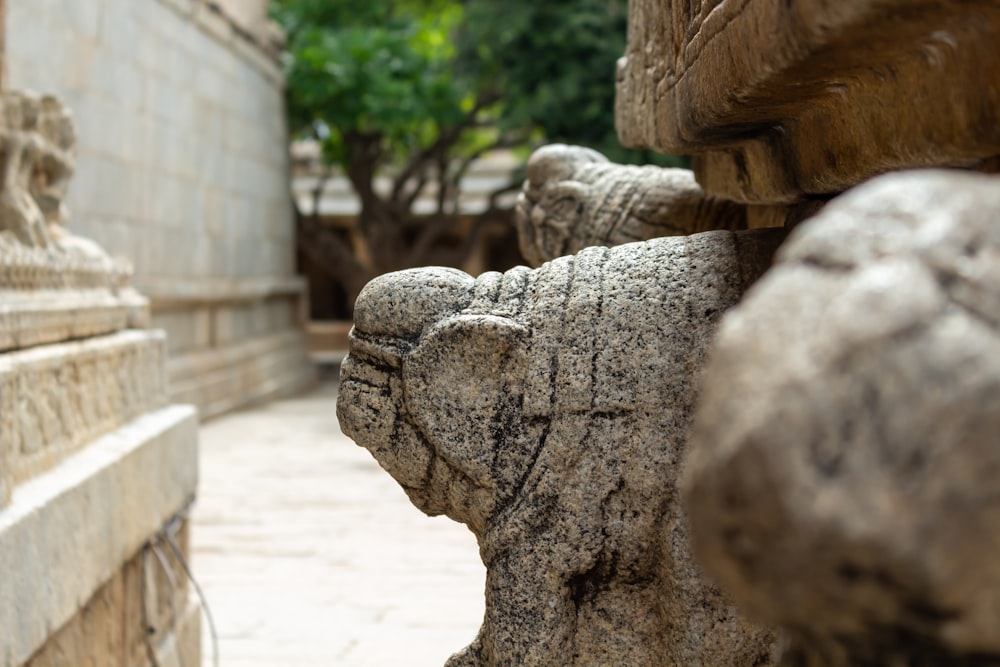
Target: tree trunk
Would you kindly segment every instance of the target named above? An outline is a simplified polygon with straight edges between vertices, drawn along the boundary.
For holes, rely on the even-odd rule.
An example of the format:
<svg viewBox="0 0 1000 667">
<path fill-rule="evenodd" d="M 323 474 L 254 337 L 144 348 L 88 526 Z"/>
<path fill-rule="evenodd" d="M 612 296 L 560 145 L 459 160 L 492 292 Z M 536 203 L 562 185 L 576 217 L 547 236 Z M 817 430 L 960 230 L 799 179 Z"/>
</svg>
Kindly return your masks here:
<svg viewBox="0 0 1000 667">
<path fill-rule="evenodd" d="M 296 209 L 298 247 L 326 273 L 340 284 L 352 309 L 358 295 L 366 283 L 376 274 L 358 261 L 350 247 L 334 231 L 323 226 L 316 217 L 303 215 Z"/>
</svg>

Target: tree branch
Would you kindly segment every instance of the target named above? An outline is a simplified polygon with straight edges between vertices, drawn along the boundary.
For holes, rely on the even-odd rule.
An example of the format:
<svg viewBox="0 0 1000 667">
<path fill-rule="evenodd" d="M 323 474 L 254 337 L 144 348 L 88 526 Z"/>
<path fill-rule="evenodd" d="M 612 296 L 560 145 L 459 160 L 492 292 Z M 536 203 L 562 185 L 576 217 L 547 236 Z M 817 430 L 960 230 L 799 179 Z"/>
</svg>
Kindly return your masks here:
<svg viewBox="0 0 1000 667">
<path fill-rule="evenodd" d="M 441 129 L 436 140 L 421 151 L 416 152 L 394 179 L 390 199 L 394 201 L 399 201 L 404 185 L 430 162 L 435 159 L 443 151 L 447 152 L 449 147 L 458 141 L 464 131 L 471 128 L 485 125 L 480 125 L 477 117 L 482 111 L 500 100 L 500 95 L 494 91 L 490 91 L 479 97 L 464 119 L 452 126 Z"/>
</svg>

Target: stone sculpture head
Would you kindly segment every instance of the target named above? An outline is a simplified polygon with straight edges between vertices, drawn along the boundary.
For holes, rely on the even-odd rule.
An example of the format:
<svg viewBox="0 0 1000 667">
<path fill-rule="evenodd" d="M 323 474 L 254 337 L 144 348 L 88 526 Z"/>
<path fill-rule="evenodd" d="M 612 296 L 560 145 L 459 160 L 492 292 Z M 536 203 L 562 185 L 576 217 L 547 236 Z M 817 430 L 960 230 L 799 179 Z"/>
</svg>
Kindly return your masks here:
<svg viewBox="0 0 1000 667">
<path fill-rule="evenodd" d="M 343 365 L 338 412 L 344 432 L 370 451 L 421 510 L 466 523 L 477 536 L 487 572 L 487 613 L 479 638 L 449 665 L 558 664 L 593 665 L 620 665 L 767 664 L 769 634 L 743 624 L 715 589 L 703 583 L 690 557 L 676 486 L 695 394 L 693 381 L 718 316 L 763 269 L 781 234 L 750 235 L 740 242 L 728 231 L 609 248 L 595 247 L 531 270 L 523 267 L 474 279 L 458 271 L 437 268 L 406 271 L 376 278 L 358 297 L 350 355 Z"/>
<path fill-rule="evenodd" d="M 416 506 L 429 515 L 446 514 L 480 532 L 499 499 L 501 481 L 508 476 L 503 455 L 492 457 L 518 430 L 514 410 L 526 351 L 527 329 L 512 318 L 483 312 L 464 313 L 477 296 L 477 283 L 465 273 L 452 269 L 430 268 L 385 275 L 370 282 L 357 301 L 350 357 L 345 361 L 338 409 L 346 433 L 368 448 L 384 468 L 398 480 Z M 483 280 L 487 282 L 500 277 L 494 273 Z M 479 284 L 480 300 L 488 299 Z"/>
</svg>

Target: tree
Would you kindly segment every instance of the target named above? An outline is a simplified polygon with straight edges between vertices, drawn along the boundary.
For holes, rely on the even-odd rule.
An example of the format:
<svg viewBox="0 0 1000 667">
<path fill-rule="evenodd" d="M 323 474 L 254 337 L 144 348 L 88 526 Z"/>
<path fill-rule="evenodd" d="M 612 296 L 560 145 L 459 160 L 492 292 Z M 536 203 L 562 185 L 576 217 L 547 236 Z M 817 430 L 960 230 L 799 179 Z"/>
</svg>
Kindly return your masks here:
<svg viewBox="0 0 1000 667">
<path fill-rule="evenodd" d="M 379 273 L 421 265 L 439 240 L 458 224 L 460 183 L 473 161 L 498 148 L 519 148 L 525 153 L 544 138 L 588 144 L 622 158 L 614 149 L 613 98 L 615 61 L 625 49 L 625 0 L 555 0 L 537 4 L 526 0 L 274 0 L 271 14 L 287 32 L 288 109 L 292 133 L 320 142 L 324 163 L 343 170 L 362 204 L 356 226 L 366 247 L 359 257 L 342 237 L 320 224 L 316 216 L 298 215 L 300 247 L 343 284 L 351 302 L 366 281 Z M 514 180 L 492 196 L 488 210 L 476 218 L 475 231 L 489 219 L 509 219 L 510 213 L 497 207 L 497 198 L 519 186 Z M 433 193 L 437 207 L 430 216 L 414 216 L 413 204 L 428 193 Z M 449 260 L 458 265 L 475 241 L 474 237 Z M 376 188 L 376 175 L 391 176 L 388 189 Z"/>
<path fill-rule="evenodd" d="M 615 162 L 680 166 L 686 161 L 682 158 L 623 148 L 618 142 L 614 124 L 615 68 L 617 60 L 625 51 L 628 15 L 627 0 L 550 0 L 544 3 L 533 0 L 469 0 L 459 33 L 460 61 L 479 68 L 478 77 L 488 77 L 504 94 L 502 122 L 507 127 L 530 126 L 540 129 L 546 141 L 585 145 L 600 151 Z"/>
</svg>

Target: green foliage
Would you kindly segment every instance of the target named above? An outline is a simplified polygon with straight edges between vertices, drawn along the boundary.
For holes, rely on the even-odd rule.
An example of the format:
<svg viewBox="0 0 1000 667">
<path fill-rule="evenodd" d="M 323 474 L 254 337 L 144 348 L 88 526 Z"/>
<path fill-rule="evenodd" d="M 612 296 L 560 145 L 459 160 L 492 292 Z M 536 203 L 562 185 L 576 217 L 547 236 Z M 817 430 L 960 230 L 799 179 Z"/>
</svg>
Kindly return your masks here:
<svg viewBox="0 0 1000 667">
<path fill-rule="evenodd" d="M 676 160 L 646 152 L 627 151 L 619 146 L 613 124 L 615 65 L 625 48 L 628 0 L 294 0 L 274 0 L 271 14 L 288 32 L 289 112 L 294 132 L 321 139 L 328 160 L 348 165 L 352 140 L 359 135 L 378 135 L 387 161 L 433 145 L 449 128 L 466 125 L 453 141 L 459 153 L 468 153 L 503 132 L 516 132 L 525 144 L 530 136 L 594 147 L 616 161 L 673 164 Z M 473 130 L 489 123 L 495 121 L 493 131 Z M 501 101 L 477 107 L 478 102 L 496 97 Z M 469 113 L 476 107 L 478 119 L 469 123 Z"/>
<path fill-rule="evenodd" d="M 436 0 L 417 1 L 365 0 L 281 0 L 273 4 L 272 14 L 288 31 L 287 67 L 289 112 L 293 133 L 311 135 L 322 141 L 327 159 L 346 165 L 350 158 L 350 138 L 359 135 L 379 135 L 389 156 L 400 155 L 433 142 L 442 128 L 461 122 L 467 114 L 469 88 L 450 74 L 457 54 L 450 37 L 462 15 L 461 4 Z"/>
<path fill-rule="evenodd" d="M 586 145 L 605 153 L 612 161 L 645 163 L 680 164 L 683 160 L 646 151 L 630 151 L 619 146 L 614 126 L 615 69 L 617 60 L 625 52 L 627 27 L 627 0 L 504 0 L 469 0 L 459 36 L 463 63 L 480 69 L 478 75 L 492 77 L 504 95 L 503 123 L 507 126 L 531 126 L 540 128 L 547 141 Z"/>
</svg>

